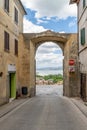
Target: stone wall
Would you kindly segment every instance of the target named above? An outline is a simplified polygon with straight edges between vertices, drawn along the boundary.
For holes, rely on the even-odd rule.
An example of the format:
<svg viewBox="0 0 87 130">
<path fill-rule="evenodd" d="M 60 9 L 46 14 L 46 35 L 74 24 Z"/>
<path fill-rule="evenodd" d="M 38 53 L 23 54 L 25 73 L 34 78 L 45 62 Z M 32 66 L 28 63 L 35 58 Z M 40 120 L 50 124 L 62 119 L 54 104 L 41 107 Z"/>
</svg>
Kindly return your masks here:
<svg viewBox="0 0 87 130">
<path fill-rule="evenodd" d="M 73 59 L 75 62 L 74 67 L 75 65 L 75 72 L 69 72 L 69 85 L 70 87 L 69 86 L 70 90 L 70 96 L 73 96 L 71 97 L 76 96 L 80 96 L 80 92 L 79 79 L 79 66 L 78 51 L 78 46 L 77 39 L 77 35 L 73 35 L 75 34 L 71 35 L 68 42 L 69 46 L 69 59 Z"/>
<path fill-rule="evenodd" d="M 36 34 L 24 34 L 20 36 L 20 45 L 19 52 L 20 50 L 19 61 L 19 76 L 20 86 L 27 86 L 28 88 L 28 96 L 34 96 L 36 92 L 35 76 L 36 68 L 35 68 L 36 66 L 35 55 L 37 47 L 38 46 L 41 44 L 41 40 L 43 44 L 44 39 L 46 40 L 44 41 L 49 41 L 49 39 L 53 42 L 57 41 L 56 42 L 58 45 L 58 41 L 60 46 L 60 44 L 61 44 L 64 56 L 64 92 L 64 96 L 73 97 L 80 96 L 79 79 L 79 71 L 78 54 L 77 36 L 76 34 L 67 34 L 63 36 L 63 34 L 59 35 L 59 33 L 57 38 L 57 34 L 53 33 L 50 32 L 50 37 L 49 37 L 49 33 L 48 31 L 48 35 L 47 32 L 45 33 L 41 33 L 40 36 Z M 69 72 L 69 60 L 72 59 L 75 61 L 75 72 Z M 61 39 L 60 43 L 59 41 Z M 46 34 L 46 38 L 45 35 L 45 34 Z M 65 38 L 66 36 L 66 40 Z M 54 38 L 54 41 L 53 40 Z"/>
<path fill-rule="evenodd" d="M 18 76 L 19 82 L 20 92 L 23 86 L 24 88 L 24 86 L 28 88 L 28 97 L 30 94 L 29 90 L 30 92 L 30 86 L 29 88 L 30 84 L 30 53 L 29 40 L 28 42 L 27 40 L 25 45 L 25 40 L 22 34 L 20 35 L 19 46 L 19 50 L 18 65 L 18 71 L 19 75 Z M 22 91 L 21 94 L 22 96 Z"/>
</svg>

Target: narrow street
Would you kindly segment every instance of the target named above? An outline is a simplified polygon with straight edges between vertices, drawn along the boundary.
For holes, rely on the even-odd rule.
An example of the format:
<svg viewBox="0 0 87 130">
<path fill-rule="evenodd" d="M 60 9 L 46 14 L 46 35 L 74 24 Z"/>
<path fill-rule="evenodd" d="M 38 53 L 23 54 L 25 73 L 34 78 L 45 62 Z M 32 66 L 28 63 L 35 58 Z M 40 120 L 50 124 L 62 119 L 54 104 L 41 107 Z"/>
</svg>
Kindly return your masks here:
<svg viewBox="0 0 87 130">
<path fill-rule="evenodd" d="M 47 87 L 47 88 L 42 87 L 42 92 L 40 87 L 37 88 L 37 93 L 36 97 L 29 99 L 25 104 L 20 106 L 12 112 L 0 119 L 0 129 L 3 130 L 87 130 L 87 119 L 80 111 L 72 102 L 71 100 L 65 97 L 61 96 L 61 94 L 58 95 L 58 93 L 54 91 L 56 90 L 57 92 L 58 88 L 54 87 L 52 92 L 52 87 L 51 87 Z M 49 88 L 49 92 L 48 89 Z M 51 94 L 50 92 L 51 90 Z M 60 87 L 59 88 L 60 90 Z"/>
</svg>

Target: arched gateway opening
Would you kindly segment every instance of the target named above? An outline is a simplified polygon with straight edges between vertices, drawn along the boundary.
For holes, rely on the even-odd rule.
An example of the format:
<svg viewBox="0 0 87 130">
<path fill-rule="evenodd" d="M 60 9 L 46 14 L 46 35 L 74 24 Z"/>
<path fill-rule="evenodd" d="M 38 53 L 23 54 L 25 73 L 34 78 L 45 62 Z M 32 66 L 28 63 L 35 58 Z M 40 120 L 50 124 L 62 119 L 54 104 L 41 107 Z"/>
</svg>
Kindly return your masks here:
<svg viewBox="0 0 87 130">
<path fill-rule="evenodd" d="M 40 33 L 32 33 L 24 34 L 20 35 L 19 48 L 19 69 L 20 67 L 19 72 L 19 83 L 20 89 L 22 86 L 26 86 L 28 90 L 27 96 L 35 96 L 36 92 L 36 64 L 35 57 L 37 48 L 43 43 L 46 42 L 53 42 L 59 45 L 63 52 L 64 57 L 63 64 L 63 87 L 64 85 L 63 94 L 65 96 L 72 97 L 79 96 L 79 86 L 78 82 L 79 78 L 78 63 L 78 52 L 77 39 L 77 35 L 75 34 L 66 34 L 56 33 L 49 30 L 48 31 Z M 73 65 L 69 63 L 73 61 Z"/>
<path fill-rule="evenodd" d="M 62 50 L 58 45 L 58 44 L 51 42 L 44 42 L 46 43 L 42 43 L 36 50 L 36 54 L 35 58 L 36 62 L 36 95 L 43 95 L 41 96 L 46 95 L 55 95 L 62 96 L 63 94 L 63 61 L 64 57 L 62 51 Z"/>
</svg>

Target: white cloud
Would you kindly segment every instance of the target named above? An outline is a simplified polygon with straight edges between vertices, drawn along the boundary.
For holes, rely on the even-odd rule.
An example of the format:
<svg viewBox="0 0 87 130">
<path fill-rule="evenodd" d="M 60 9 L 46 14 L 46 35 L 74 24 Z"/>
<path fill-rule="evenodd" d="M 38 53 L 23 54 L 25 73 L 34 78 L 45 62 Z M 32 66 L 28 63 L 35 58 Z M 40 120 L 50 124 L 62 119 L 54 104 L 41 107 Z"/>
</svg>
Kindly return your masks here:
<svg viewBox="0 0 87 130">
<path fill-rule="evenodd" d="M 38 49 L 36 55 L 36 64 L 37 68 L 53 67 L 57 67 L 60 66 L 58 67 L 62 66 L 62 62 L 63 58 L 62 51 L 59 46 L 51 42 L 49 42 L 42 44 Z"/>
<path fill-rule="evenodd" d="M 44 43 L 40 46 L 39 47 L 37 50 L 37 54 L 39 54 L 40 55 L 45 53 L 47 55 L 48 54 L 49 55 L 50 54 L 54 54 L 55 52 L 55 55 L 63 50 L 60 49 L 60 47 L 58 47 L 58 45 L 52 42 L 46 42 Z"/>
<path fill-rule="evenodd" d="M 65 33 L 65 31 L 61 31 L 58 33 L 63 33 L 61 34 Z"/>
<path fill-rule="evenodd" d="M 37 33 L 42 32 L 48 30 L 46 29 L 42 26 L 39 26 L 34 24 L 25 18 L 24 19 L 23 23 L 24 21 L 24 30 L 23 28 L 25 34 L 26 33 Z"/>
<path fill-rule="evenodd" d="M 69 0 L 52 0 L 54 1 L 48 0 L 21 0 L 25 6 L 27 8 L 31 8 L 29 9 L 34 10 L 36 11 L 36 15 L 35 15 L 37 19 L 41 18 L 45 16 L 49 19 L 51 17 L 56 16 L 60 19 L 65 19 L 70 16 L 73 17 L 73 16 L 77 16 L 77 9 L 76 5 L 69 5 Z"/>
<path fill-rule="evenodd" d="M 49 22 L 46 20 L 37 19 L 37 24 L 44 23 L 42 22 L 47 23 Z"/>
</svg>

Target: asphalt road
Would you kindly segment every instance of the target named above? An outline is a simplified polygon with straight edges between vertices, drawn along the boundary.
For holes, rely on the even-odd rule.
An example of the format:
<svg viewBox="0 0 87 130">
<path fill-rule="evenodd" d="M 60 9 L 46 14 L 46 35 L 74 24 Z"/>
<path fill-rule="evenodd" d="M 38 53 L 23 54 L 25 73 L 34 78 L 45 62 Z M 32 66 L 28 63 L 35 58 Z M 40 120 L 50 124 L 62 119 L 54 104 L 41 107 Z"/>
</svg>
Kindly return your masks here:
<svg viewBox="0 0 87 130">
<path fill-rule="evenodd" d="M 65 97 L 60 96 L 52 94 L 46 94 L 40 95 L 40 94 L 35 97 L 30 99 L 24 104 L 20 106 L 10 113 L 1 119 L 0 120 L 0 130 L 87 130 L 87 119 L 80 111 L 72 102 L 71 100 Z"/>
</svg>

